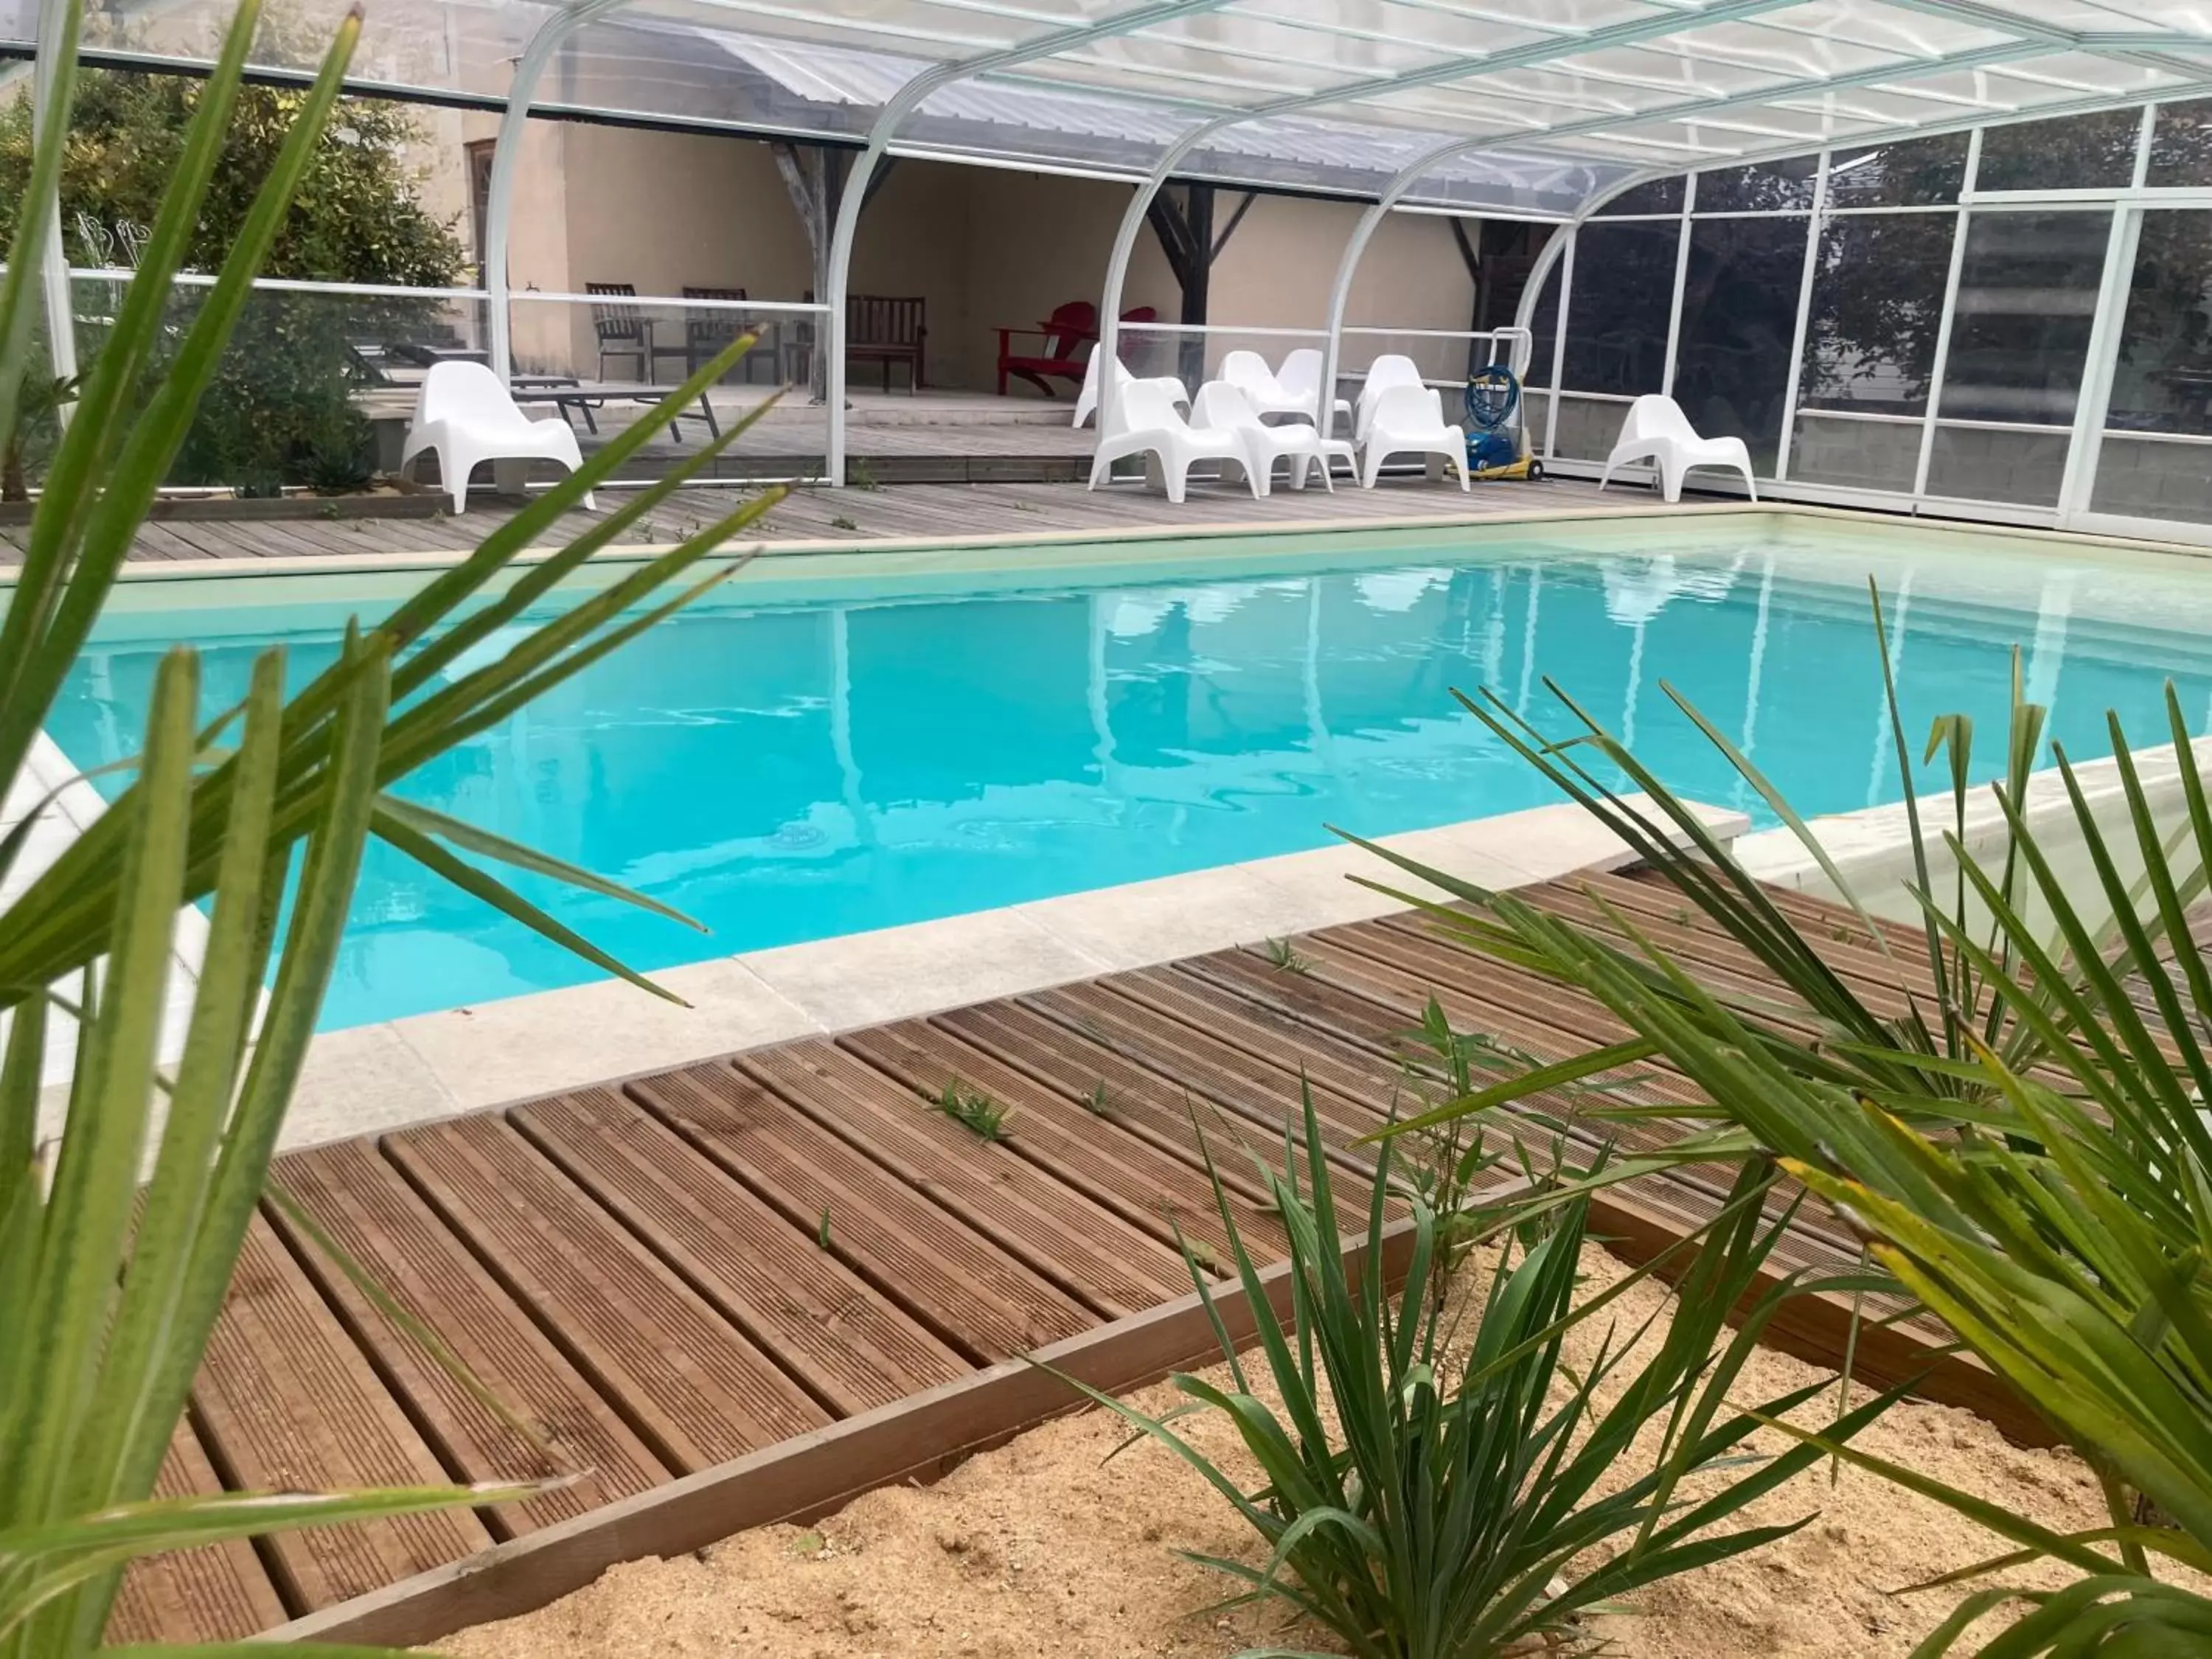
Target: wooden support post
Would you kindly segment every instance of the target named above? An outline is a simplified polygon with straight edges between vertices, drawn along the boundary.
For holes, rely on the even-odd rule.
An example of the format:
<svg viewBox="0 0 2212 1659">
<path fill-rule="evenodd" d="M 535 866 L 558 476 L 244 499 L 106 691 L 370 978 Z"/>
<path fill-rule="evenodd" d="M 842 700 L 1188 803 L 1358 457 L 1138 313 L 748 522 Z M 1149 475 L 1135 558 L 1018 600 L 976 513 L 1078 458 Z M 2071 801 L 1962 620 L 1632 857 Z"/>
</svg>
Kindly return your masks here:
<svg viewBox="0 0 2212 1659">
<path fill-rule="evenodd" d="M 830 291 L 830 260 L 832 233 L 852 165 L 851 153 L 817 144 L 802 144 L 780 140 L 770 143 L 777 167 L 806 232 L 812 258 L 813 282 L 806 298 L 811 301 Z M 819 404 L 827 399 L 828 363 L 819 349 L 806 351 L 811 401 Z M 863 194 L 863 207 L 872 200 L 894 167 L 896 158 L 885 157 L 874 171 Z M 817 324 L 808 324 L 799 338 L 818 343 L 826 331 Z"/>
</svg>

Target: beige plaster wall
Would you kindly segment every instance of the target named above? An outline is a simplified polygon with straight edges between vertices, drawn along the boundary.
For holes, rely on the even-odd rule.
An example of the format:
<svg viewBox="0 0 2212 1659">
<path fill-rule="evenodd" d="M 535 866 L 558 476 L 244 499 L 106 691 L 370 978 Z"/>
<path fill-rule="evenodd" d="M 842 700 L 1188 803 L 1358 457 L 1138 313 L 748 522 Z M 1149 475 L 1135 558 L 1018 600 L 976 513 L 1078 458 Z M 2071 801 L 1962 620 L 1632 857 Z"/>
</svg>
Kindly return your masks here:
<svg viewBox="0 0 2212 1659">
<path fill-rule="evenodd" d="M 516 290 L 580 291 L 586 282 L 630 282 L 641 294 L 678 295 L 684 286 L 744 287 L 754 298 L 799 300 L 813 283 L 807 238 L 765 142 L 532 120 L 518 176 L 510 275 Z M 928 313 L 927 380 L 934 386 L 994 389 L 998 326 L 1036 323 L 1067 299 L 1097 299 L 1115 234 L 1130 197 L 1126 185 L 902 160 L 868 204 L 854 250 L 853 292 L 924 297 Z M 1262 196 L 1255 199 L 1213 267 L 1209 314 L 1218 325 L 1318 327 L 1339 258 L 1360 210 L 1352 204 Z M 1402 214 L 1387 219 L 1372 240 L 1354 285 L 1347 320 L 1425 328 L 1464 328 L 1473 290 L 1445 221 Z M 517 354 L 526 367 L 596 369 L 595 345 L 585 309 L 521 302 L 514 313 Z M 461 143 L 493 135 L 495 118 L 471 114 L 441 120 L 436 135 L 447 159 L 432 168 L 426 197 L 466 209 Z M 1139 240 L 1124 292 L 1125 308 L 1148 305 L 1173 321 L 1181 296 L 1157 240 L 1148 230 Z M 1242 198 L 1224 190 L 1216 202 L 1217 231 Z M 872 367 L 859 367 L 855 386 L 880 385 Z M 1254 341 L 1277 356 L 1291 341 Z"/>
<path fill-rule="evenodd" d="M 517 170 L 510 234 L 509 279 L 514 291 L 567 292 L 580 286 L 580 276 L 572 282 L 568 216 L 572 196 L 567 182 L 569 149 L 582 126 L 534 120 L 526 125 Z M 562 371 L 570 367 L 576 323 L 563 305 L 520 303 L 512 308 L 512 335 L 517 365 L 528 369 Z M 471 114 L 469 139 L 493 137 L 496 131 L 496 117 Z"/>
<path fill-rule="evenodd" d="M 1342 254 L 1362 209 L 1352 204 L 1263 195 L 1256 198 L 1213 266 L 1208 315 L 1215 323 L 1271 327 L 1319 326 L 1325 322 L 1328 295 Z M 1465 328 L 1471 312 L 1474 289 L 1445 220 L 1430 216 L 1392 214 L 1378 228 L 1362 259 L 1348 302 L 1346 322 L 1427 328 Z M 1238 198 L 1225 192 L 1216 198 L 1216 228 L 1224 225 Z"/>
</svg>

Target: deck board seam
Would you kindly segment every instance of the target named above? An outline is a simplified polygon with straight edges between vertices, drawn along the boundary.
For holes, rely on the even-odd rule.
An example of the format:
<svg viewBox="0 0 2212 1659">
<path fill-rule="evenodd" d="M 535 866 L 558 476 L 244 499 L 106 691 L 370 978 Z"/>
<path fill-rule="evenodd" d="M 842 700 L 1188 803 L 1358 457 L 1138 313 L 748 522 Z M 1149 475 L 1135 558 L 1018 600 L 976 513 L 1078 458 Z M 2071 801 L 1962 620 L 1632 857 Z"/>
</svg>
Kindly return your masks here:
<svg viewBox="0 0 2212 1659">
<path fill-rule="evenodd" d="M 666 1468 L 680 1475 L 688 1471 L 688 1462 L 665 1437 L 647 1413 L 631 1401 L 580 1344 L 571 1341 L 548 1310 L 540 1307 L 490 1251 L 452 1215 L 430 1183 L 392 1153 L 386 1136 L 377 1137 L 377 1151 L 490 1279 L 601 1400 L 611 1412 Z"/>
<path fill-rule="evenodd" d="M 769 1074 L 747 1067 L 744 1073 L 824 1131 L 834 1135 L 942 1211 L 1085 1309 L 1095 1317 L 1109 1321 L 1125 1317 L 1139 1310 L 1116 1307 L 1102 1291 L 1082 1284 L 1065 1263 L 998 1224 L 966 1197 L 925 1176 L 919 1181 L 893 1163 L 886 1149 L 876 1145 L 860 1123 L 842 1123 L 833 1115 L 816 1110 L 794 1089 Z M 929 1108 L 899 1080 L 867 1068 L 890 1086 L 912 1097 L 917 1113 Z M 1055 1182 L 1079 1206 L 1089 1202 L 1082 1194 Z"/>
<path fill-rule="evenodd" d="M 830 1249 L 846 1267 L 929 1333 L 979 1370 L 996 1362 L 969 1336 L 884 1274 L 864 1255 L 839 1241 L 833 1224 Z M 703 1135 L 696 1134 L 680 1118 L 638 1087 L 638 1079 L 623 1086 L 622 1094 L 708 1160 L 726 1179 L 737 1183 L 796 1227 L 806 1223 L 790 1206 L 789 1199 L 771 1184 L 752 1176 Z M 927 1201 L 923 1194 L 915 1194 L 918 1201 Z"/>
<path fill-rule="evenodd" d="M 514 1131 L 665 1270 L 763 1354 L 796 1387 L 807 1395 L 835 1422 L 850 1415 L 850 1410 L 811 1377 L 805 1368 L 786 1352 L 773 1334 L 757 1327 L 732 1307 L 727 1296 L 708 1278 L 675 1258 L 625 1212 L 605 1200 L 596 1182 L 574 1165 L 552 1139 L 544 1134 L 528 1119 L 510 1110 L 500 1114 Z"/>
<path fill-rule="evenodd" d="M 318 1265 L 312 1258 L 307 1240 L 294 1237 L 294 1231 L 274 1205 L 264 1198 L 259 1206 L 273 1233 L 292 1258 L 335 1322 L 352 1343 L 372 1375 L 375 1376 L 453 1482 L 466 1484 L 472 1479 L 464 1461 L 457 1456 L 425 1401 L 419 1401 L 362 1329 L 341 1298 L 333 1295 L 323 1274 L 330 1264 Z M 492 1505 L 477 1507 L 473 1511 L 493 1538 L 502 1541 L 518 1534 Z"/>
</svg>

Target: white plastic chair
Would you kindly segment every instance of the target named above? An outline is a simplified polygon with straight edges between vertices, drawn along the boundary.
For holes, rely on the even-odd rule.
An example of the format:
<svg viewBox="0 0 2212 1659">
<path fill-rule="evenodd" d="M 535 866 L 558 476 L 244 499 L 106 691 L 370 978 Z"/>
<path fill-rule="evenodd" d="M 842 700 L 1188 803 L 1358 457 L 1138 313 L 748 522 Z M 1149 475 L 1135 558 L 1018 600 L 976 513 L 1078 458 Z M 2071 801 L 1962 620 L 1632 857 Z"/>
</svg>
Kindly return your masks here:
<svg viewBox="0 0 2212 1659">
<path fill-rule="evenodd" d="M 1447 468 L 1456 470 L 1462 491 L 1469 489 L 1465 435 L 1460 428 L 1444 423 L 1441 396 L 1434 388 L 1399 385 L 1385 388 L 1374 401 L 1363 452 L 1362 487 L 1375 489 L 1383 461 L 1392 454 L 1413 453 L 1431 457 L 1431 477 L 1437 459 Z"/>
<path fill-rule="evenodd" d="M 488 461 L 521 463 L 539 459 L 558 463 L 573 471 L 580 468 L 582 458 L 574 432 L 563 419 L 532 420 L 524 414 L 497 375 L 485 365 L 466 361 L 444 361 L 430 367 L 419 389 L 416 411 L 404 441 L 399 470 L 403 477 L 416 457 L 427 451 L 436 454 L 442 484 L 451 495 L 456 514 L 465 512 L 471 475 L 477 465 Z M 586 510 L 596 510 L 589 491 L 583 499 Z"/>
<path fill-rule="evenodd" d="M 1741 438 L 1731 436 L 1705 438 L 1698 435 L 1675 400 L 1661 393 L 1638 396 L 1631 406 L 1619 440 L 1607 458 L 1601 481 L 1601 490 L 1617 466 L 1638 461 L 1654 461 L 1659 472 L 1665 501 L 1679 502 L 1686 473 L 1694 466 L 1726 466 L 1741 472 L 1754 503 L 1758 499 L 1748 450 Z"/>
<path fill-rule="evenodd" d="M 1419 368 L 1408 356 L 1387 353 L 1376 358 L 1366 372 L 1356 405 L 1353 435 L 1355 442 L 1364 444 L 1376 404 L 1382 393 L 1395 386 L 1423 387 L 1425 382 Z"/>
<path fill-rule="evenodd" d="M 1245 445 L 1245 463 L 1261 497 L 1270 494 L 1274 465 L 1279 460 L 1289 462 L 1291 488 L 1304 489 L 1312 469 L 1318 467 L 1324 488 L 1334 493 L 1330 459 L 1340 455 L 1351 464 L 1352 453 L 1349 443 L 1325 439 L 1313 428 L 1298 422 L 1271 427 L 1263 422 L 1242 389 L 1222 380 L 1201 386 L 1194 409 L 1194 419 L 1202 427 L 1238 434 Z"/>
<path fill-rule="evenodd" d="M 1086 362 L 1085 379 L 1076 404 L 1073 425 L 1079 428 L 1087 423 L 1097 412 L 1099 400 L 1098 369 L 1101 354 L 1095 349 Z M 1179 378 L 1172 376 L 1147 377 L 1142 383 L 1155 386 L 1168 392 L 1177 405 L 1187 410 L 1191 404 L 1191 395 Z M 1120 389 L 1139 382 L 1117 356 L 1114 361 L 1115 385 Z"/>
<path fill-rule="evenodd" d="M 1177 411 L 1170 394 L 1155 383 L 1133 380 L 1115 398 L 1109 429 L 1102 430 L 1088 485 L 1094 489 L 1109 477 L 1113 461 L 1136 454 L 1148 455 L 1147 477 L 1164 488 L 1171 502 L 1183 502 L 1190 466 L 1198 460 L 1212 459 L 1224 463 L 1224 480 L 1230 465 L 1242 470 L 1255 499 L 1264 492 L 1261 477 L 1246 460 L 1249 452 L 1240 433 L 1188 424 Z"/>
<path fill-rule="evenodd" d="M 1322 377 L 1324 371 L 1324 353 L 1316 348 L 1300 348 L 1288 353 L 1276 375 L 1277 383 L 1286 394 L 1302 400 L 1304 410 L 1318 427 L 1322 425 L 1319 416 Z M 1347 399 L 1333 398 L 1331 416 L 1350 419 L 1352 406 Z M 1332 433 L 1336 429 L 1334 417 L 1325 429 Z"/>
<path fill-rule="evenodd" d="M 1257 352 L 1240 349 L 1229 351 L 1222 360 L 1219 380 L 1241 391 L 1261 417 L 1271 415 L 1297 416 L 1310 421 L 1315 416 L 1309 402 L 1287 392 L 1279 383 L 1264 359 Z"/>
</svg>

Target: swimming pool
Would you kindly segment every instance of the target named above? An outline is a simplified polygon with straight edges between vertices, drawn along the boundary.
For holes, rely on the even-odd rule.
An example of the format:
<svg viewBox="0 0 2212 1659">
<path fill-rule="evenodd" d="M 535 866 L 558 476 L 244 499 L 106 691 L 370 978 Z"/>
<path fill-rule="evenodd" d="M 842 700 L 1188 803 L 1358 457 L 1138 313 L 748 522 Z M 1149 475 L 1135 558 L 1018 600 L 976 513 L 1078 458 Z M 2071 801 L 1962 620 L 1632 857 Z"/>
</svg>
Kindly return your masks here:
<svg viewBox="0 0 2212 1659">
<path fill-rule="evenodd" d="M 623 959 L 645 969 L 1006 904 L 1324 845 L 1327 823 L 1377 836 L 1542 805 L 1549 790 L 1454 705 L 1449 690 L 1487 685 L 1538 722 L 1561 730 L 1547 676 L 1623 734 L 1679 792 L 1765 815 L 1659 688 L 1670 681 L 1748 751 L 1808 815 L 1898 798 L 1864 583 L 1872 574 L 1887 594 L 1908 732 L 1916 743 L 1936 713 L 1972 713 L 1996 765 L 2014 642 L 2057 737 L 2080 757 L 2107 753 L 2103 711 L 2115 707 L 2143 743 L 2163 736 L 2162 682 L 2172 677 L 2193 718 L 2212 701 L 2212 566 L 1905 526 L 1849 533 L 1778 515 L 1203 543 L 955 562 L 773 561 L 408 781 L 403 793 L 631 884 L 705 922 L 711 935 L 527 877 L 518 886 Z M 50 730 L 80 767 L 121 757 L 135 746 L 159 649 L 179 636 L 204 646 L 208 707 L 236 698 L 255 650 L 283 640 L 295 680 L 327 662 L 346 612 L 380 613 L 389 598 L 301 593 L 298 580 L 254 578 L 131 591 L 79 663 Z M 380 846 L 371 850 L 323 1022 L 332 1029 L 580 982 L 593 971 Z"/>
</svg>

